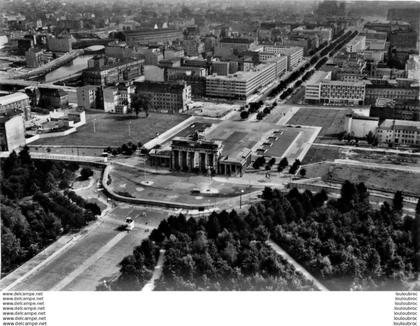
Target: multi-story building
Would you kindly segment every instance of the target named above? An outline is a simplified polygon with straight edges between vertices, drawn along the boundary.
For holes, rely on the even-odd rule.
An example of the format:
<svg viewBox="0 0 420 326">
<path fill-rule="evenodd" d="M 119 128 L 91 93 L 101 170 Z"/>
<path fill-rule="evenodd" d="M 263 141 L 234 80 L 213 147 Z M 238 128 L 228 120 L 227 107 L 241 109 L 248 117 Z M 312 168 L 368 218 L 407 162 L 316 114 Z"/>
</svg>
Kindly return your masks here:
<svg viewBox="0 0 420 326">
<path fill-rule="evenodd" d="M 186 56 L 197 56 L 201 55 L 204 51 L 204 43 L 199 40 L 195 39 L 187 39 L 183 41 L 183 43 L 184 51 Z"/>
<path fill-rule="evenodd" d="M 303 35 L 313 36 L 314 35 L 318 36 L 320 44 L 321 43 L 322 43 L 331 41 L 333 36 L 333 32 L 331 28 L 319 27 L 314 28 L 312 29 L 308 29 L 302 26 L 300 26 L 292 30 L 294 31 L 292 32 L 297 33 Z"/>
<path fill-rule="evenodd" d="M 212 63 L 211 70 L 212 68 L 212 73 L 215 74 L 222 76 L 227 76 L 229 73 L 229 62 L 221 61 L 213 61 Z"/>
<path fill-rule="evenodd" d="M 25 121 L 29 119 L 31 114 L 31 110 L 29 96 L 24 93 L 20 92 L 16 92 L 11 94 L 0 97 L 0 115 L 8 115 L 21 114 Z"/>
<path fill-rule="evenodd" d="M 416 31 L 394 31 L 389 34 L 389 41 L 391 46 L 396 48 L 398 50 L 418 50 L 417 47 L 418 39 L 418 35 Z"/>
<path fill-rule="evenodd" d="M 135 88 L 133 86 L 121 84 L 117 86 L 105 87 L 103 90 L 103 103 L 104 111 L 107 112 L 112 113 L 125 114 L 131 111 L 131 96 L 134 92 Z"/>
<path fill-rule="evenodd" d="M 135 82 L 134 84 L 136 88 L 135 93 L 150 97 L 150 110 L 165 113 L 179 113 L 184 112 L 189 109 L 189 105 L 191 101 L 191 87 L 184 82 L 152 82 L 147 81 L 143 82 Z"/>
<path fill-rule="evenodd" d="M 319 39 L 318 35 L 296 35 L 292 34 L 287 38 L 283 38 L 281 45 L 285 47 L 302 47 L 304 51 L 304 55 L 306 56 L 310 55 L 313 50 L 319 47 L 320 43 L 321 43 Z"/>
<path fill-rule="evenodd" d="M 271 83 L 282 74 L 285 72 L 285 60 L 280 58 L 279 60 L 256 66 L 250 71 L 242 72 L 239 71 L 234 74 L 226 76 L 211 75 L 206 77 L 206 96 L 213 97 L 219 97 L 235 99 L 245 100 L 259 89 Z"/>
<path fill-rule="evenodd" d="M 287 70 L 290 71 L 295 67 L 302 61 L 303 57 L 303 48 L 299 47 L 285 47 L 273 45 L 265 45 L 263 49 L 263 52 L 271 53 L 275 54 L 279 54 L 287 57 Z"/>
<path fill-rule="evenodd" d="M 123 31 L 124 38 L 127 43 L 131 45 L 146 45 L 160 43 L 165 44 L 169 44 L 176 40 L 183 40 L 183 35 L 182 31 L 167 28 L 165 29 L 151 29 L 149 30 L 145 29 L 130 31 Z"/>
<path fill-rule="evenodd" d="M 102 92 L 100 87 L 96 85 L 84 85 L 86 86 L 78 87 L 77 90 L 77 101 L 78 107 L 85 109 L 103 109 L 102 102 Z"/>
<path fill-rule="evenodd" d="M 227 48 L 232 49 L 238 51 L 244 51 L 249 50 L 254 44 L 255 46 L 255 41 L 250 39 L 244 38 L 224 38 L 220 40 L 219 45 L 222 48 Z"/>
<path fill-rule="evenodd" d="M 363 105 L 365 97 L 365 82 L 361 81 L 354 82 L 336 81 L 323 81 L 320 85 L 320 104 L 343 105 Z"/>
<path fill-rule="evenodd" d="M 85 85 L 96 85 L 105 86 L 114 85 L 119 82 L 132 80 L 142 75 L 143 73 L 143 69 L 144 59 L 127 59 L 111 61 L 107 62 L 106 58 L 99 57 L 89 60 L 88 65 L 89 68 L 83 71 L 82 78 Z"/>
<path fill-rule="evenodd" d="M 416 146 L 420 146 L 420 121 L 394 120 L 388 119 L 383 121 L 381 125 L 378 127 L 377 132 L 378 141 L 384 144 L 401 145 Z"/>
<path fill-rule="evenodd" d="M 26 65 L 30 68 L 35 68 L 39 67 L 48 62 L 52 59 L 52 53 L 46 53 L 43 49 L 35 48 L 31 48 L 25 52 Z"/>
<path fill-rule="evenodd" d="M 367 81 L 366 90 L 366 98 L 365 100 L 366 104 L 374 104 L 378 98 L 385 98 L 390 99 L 401 100 L 414 101 L 419 99 L 419 86 L 418 81 L 409 79 L 399 78 L 392 80 L 374 79 L 372 78 Z"/>
<path fill-rule="evenodd" d="M 396 8 L 392 8 L 388 9 L 388 11 L 387 18 L 391 21 L 399 21 L 397 20 L 404 21 L 410 23 L 411 27 L 418 31 L 419 31 L 419 26 L 420 8 L 416 7 Z"/>
<path fill-rule="evenodd" d="M 61 53 L 70 52 L 72 49 L 72 39 L 70 35 L 66 35 L 68 36 L 59 37 L 55 38 L 56 37 L 48 37 L 47 40 L 47 46 L 50 51 L 55 52 Z"/>
<path fill-rule="evenodd" d="M 407 78 L 412 79 L 420 80 L 420 56 L 418 55 L 410 55 L 409 58 L 406 63 L 405 69 L 407 72 Z"/>
<path fill-rule="evenodd" d="M 346 52 L 351 53 L 357 53 L 362 52 L 365 50 L 366 46 L 366 37 L 364 36 L 358 35 L 349 42 L 347 43 L 346 48 Z"/>
<path fill-rule="evenodd" d="M 128 46 L 125 42 L 115 42 L 105 46 L 105 55 L 109 57 L 113 57 L 121 59 L 125 59 L 133 56 L 133 50 L 130 48 Z"/>
<path fill-rule="evenodd" d="M 192 96 L 200 97 L 205 96 L 205 87 L 206 83 L 207 69 L 205 68 L 189 66 L 182 66 L 180 67 L 173 67 L 165 68 L 165 80 L 170 81 L 186 81 L 187 85 L 191 86 L 191 90 Z"/>
<path fill-rule="evenodd" d="M 63 108 L 67 107 L 69 103 L 69 94 L 60 88 L 51 87 L 47 86 L 42 86 L 42 85 L 38 87 L 40 95 L 39 104 L 39 105 L 44 107 Z"/>
<path fill-rule="evenodd" d="M 318 72 L 306 83 L 305 90 L 305 101 L 309 103 L 317 103 L 331 105 L 360 105 L 364 104 L 365 94 L 365 83 L 362 81 L 344 81 L 330 80 L 331 76 L 331 72 Z"/>
<path fill-rule="evenodd" d="M 25 130 L 24 121 L 21 115 L 13 115 L 9 116 L 4 116 L 0 117 L 0 151 L 12 151 L 20 146 L 25 145 L 26 141 L 25 140 Z"/>
</svg>

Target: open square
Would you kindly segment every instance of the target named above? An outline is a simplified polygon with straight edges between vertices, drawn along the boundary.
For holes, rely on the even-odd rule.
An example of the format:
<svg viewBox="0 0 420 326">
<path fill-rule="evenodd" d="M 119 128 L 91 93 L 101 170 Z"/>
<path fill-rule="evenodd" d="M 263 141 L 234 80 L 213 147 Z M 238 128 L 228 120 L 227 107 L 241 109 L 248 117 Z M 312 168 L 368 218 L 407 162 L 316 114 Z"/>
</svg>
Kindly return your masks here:
<svg viewBox="0 0 420 326">
<path fill-rule="evenodd" d="M 76 133 L 61 137 L 41 139 L 32 143 L 32 145 L 62 145 L 85 146 L 119 146 L 130 141 L 137 144 L 140 140 L 143 144 L 154 138 L 158 135 L 172 128 L 189 117 L 188 115 L 175 115 L 155 113 L 150 113 L 149 117 L 145 118 L 142 112 L 137 119 L 134 115 L 113 115 L 106 113 L 88 113 L 86 116 L 87 120 L 86 124 L 78 129 Z"/>
</svg>

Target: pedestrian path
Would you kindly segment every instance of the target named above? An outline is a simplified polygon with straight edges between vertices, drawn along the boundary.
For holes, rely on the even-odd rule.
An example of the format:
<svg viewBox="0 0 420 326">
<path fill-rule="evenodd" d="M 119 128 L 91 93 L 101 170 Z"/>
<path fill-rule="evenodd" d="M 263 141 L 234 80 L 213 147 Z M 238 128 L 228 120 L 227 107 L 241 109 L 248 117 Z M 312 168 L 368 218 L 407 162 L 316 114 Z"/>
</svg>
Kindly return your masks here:
<svg viewBox="0 0 420 326">
<path fill-rule="evenodd" d="M 155 285 L 155 281 L 159 279 L 161 276 L 163 267 L 165 250 L 163 249 L 161 249 L 159 255 L 158 261 L 155 267 L 152 278 L 150 280 L 143 288 L 142 291 L 149 292 L 154 290 Z"/>
<path fill-rule="evenodd" d="M 298 263 L 285 251 L 279 246 L 277 244 L 270 240 L 268 240 L 267 243 L 277 254 L 281 256 L 294 266 L 297 271 L 304 275 L 305 278 L 313 282 L 314 285 L 321 291 L 330 291 L 323 285 L 313 276 L 303 267 Z"/>
</svg>

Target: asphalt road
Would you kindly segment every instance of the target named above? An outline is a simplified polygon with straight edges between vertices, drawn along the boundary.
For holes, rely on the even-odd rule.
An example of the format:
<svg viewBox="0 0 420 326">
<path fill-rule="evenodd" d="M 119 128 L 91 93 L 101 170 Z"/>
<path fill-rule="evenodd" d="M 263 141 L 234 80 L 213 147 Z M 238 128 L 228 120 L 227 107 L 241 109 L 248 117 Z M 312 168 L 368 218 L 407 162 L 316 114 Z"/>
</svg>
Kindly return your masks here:
<svg viewBox="0 0 420 326">
<path fill-rule="evenodd" d="M 132 253 L 133 248 L 149 235 L 151 230 L 159 224 L 161 220 L 170 215 L 167 211 L 152 209 L 147 209 L 121 204 L 109 212 L 98 225 L 53 259 L 39 268 L 13 286 L 9 291 L 37 291 L 62 290 L 93 291 L 101 281 L 117 276 L 119 270 L 118 263 L 126 256 Z M 135 227 L 131 232 L 118 230 L 118 228 L 129 214 L 135 221 Z M 141 215 L 145 212 L 146 216 Z"/>
</svg>

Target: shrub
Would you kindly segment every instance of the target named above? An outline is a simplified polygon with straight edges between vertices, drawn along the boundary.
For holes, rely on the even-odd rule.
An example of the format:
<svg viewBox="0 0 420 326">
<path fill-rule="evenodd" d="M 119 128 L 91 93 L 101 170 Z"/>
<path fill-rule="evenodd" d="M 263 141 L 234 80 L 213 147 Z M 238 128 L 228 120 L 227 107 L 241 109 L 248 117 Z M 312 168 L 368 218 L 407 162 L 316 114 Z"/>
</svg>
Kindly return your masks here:
<svg viewBox="0 0 420 326">
<path fill-rule="evenodd" d="M 89 168 L 85 167 L 84 169 L 83 167 L 80 173 L 80 176 L 82 180 L 86 180 L 90 177 L 93 176 L 94 172 Z"/>
</svg>

